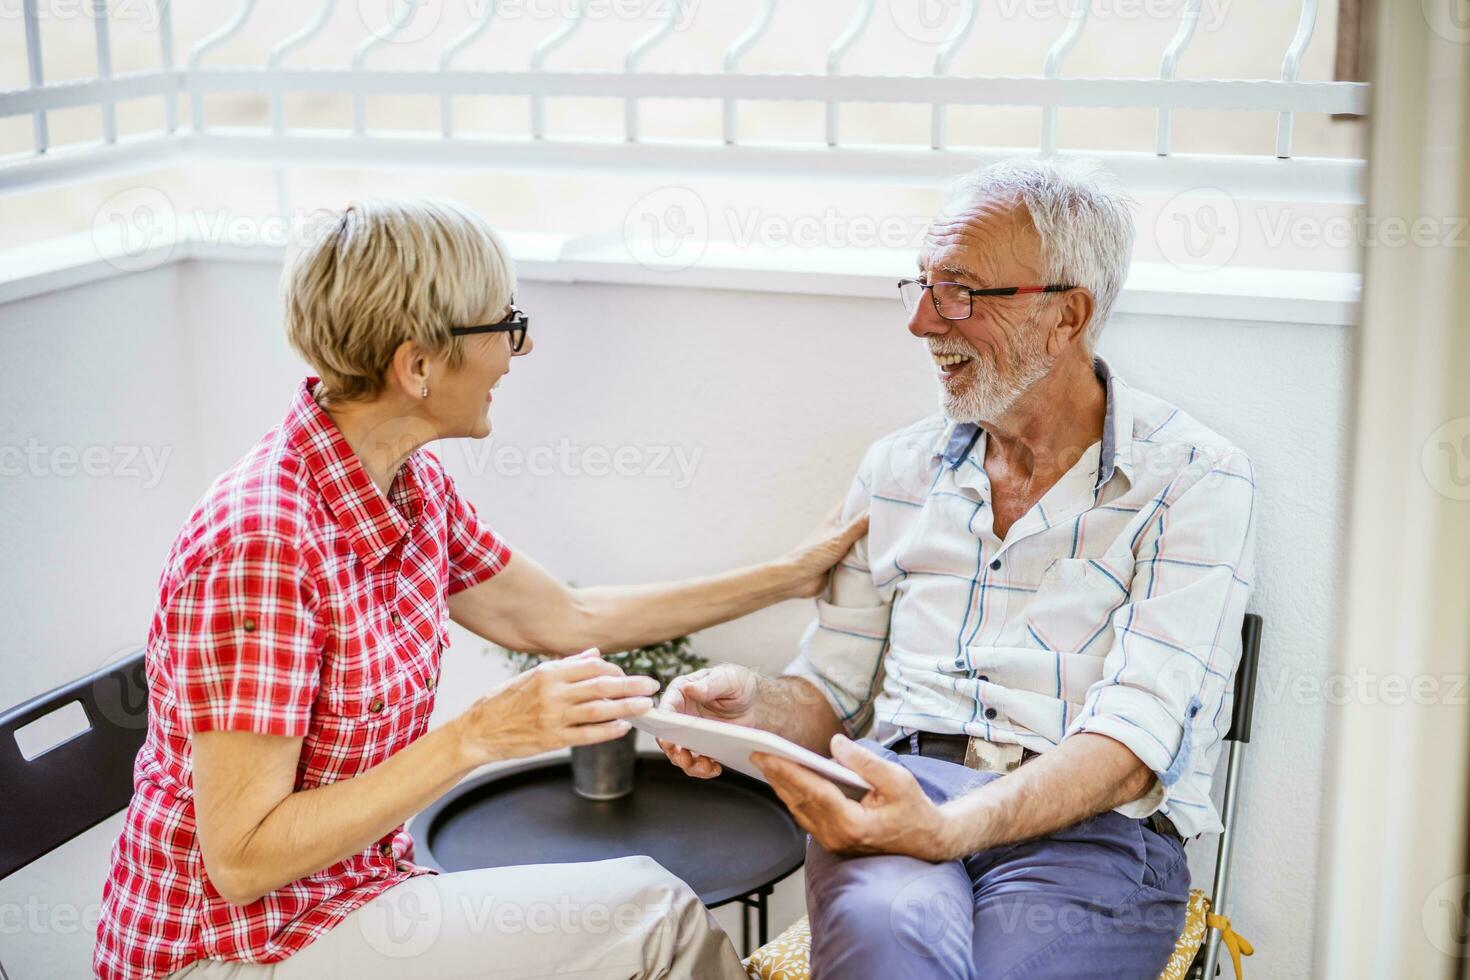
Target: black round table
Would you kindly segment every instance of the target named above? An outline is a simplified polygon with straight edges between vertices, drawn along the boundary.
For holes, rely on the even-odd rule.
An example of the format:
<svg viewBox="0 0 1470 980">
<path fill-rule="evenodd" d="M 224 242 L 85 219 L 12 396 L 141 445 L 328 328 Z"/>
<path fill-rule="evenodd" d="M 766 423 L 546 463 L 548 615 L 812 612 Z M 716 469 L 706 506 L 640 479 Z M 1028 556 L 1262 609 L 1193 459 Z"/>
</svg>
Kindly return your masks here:
<svg viewBox="0 0 1470 980">
<path fill-rule="evenodd" d="M 775 885 L 804 862 L 805 837 L 767 784 L 728 770 L 712 781 L 689 778 L 659 753 L 639 753 L 633 793 L 615 801 L 589 801 L 574 794 L 569 761 L 564 757 L 506 768 L 460 784 L 413 819 L 417 863 L 443 871 L 549 863 L 583 862 L 646 854 L 689 885 L 710 908 L 741 901 L 744 953 L 750 953 L 750 911 L 758 913 L 758 946 L 768 941 L 767 900 Z"/>
</svg>

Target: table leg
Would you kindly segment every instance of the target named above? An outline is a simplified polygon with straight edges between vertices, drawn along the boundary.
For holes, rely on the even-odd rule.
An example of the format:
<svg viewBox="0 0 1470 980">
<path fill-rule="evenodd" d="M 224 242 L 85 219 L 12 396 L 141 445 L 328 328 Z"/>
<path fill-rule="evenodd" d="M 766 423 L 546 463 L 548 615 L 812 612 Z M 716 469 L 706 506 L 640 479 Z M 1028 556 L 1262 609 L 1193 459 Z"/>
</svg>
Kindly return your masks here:
<svg viewBox="0 0 1470 980">
<path fill-rule="evenodd" d="M 748 898 L 740 898 L 742 927 L 742 958 L 747 957 L 753 952 L 750 936 L 751 929 L 750 918 L 750 906 Z"/>
</svg>

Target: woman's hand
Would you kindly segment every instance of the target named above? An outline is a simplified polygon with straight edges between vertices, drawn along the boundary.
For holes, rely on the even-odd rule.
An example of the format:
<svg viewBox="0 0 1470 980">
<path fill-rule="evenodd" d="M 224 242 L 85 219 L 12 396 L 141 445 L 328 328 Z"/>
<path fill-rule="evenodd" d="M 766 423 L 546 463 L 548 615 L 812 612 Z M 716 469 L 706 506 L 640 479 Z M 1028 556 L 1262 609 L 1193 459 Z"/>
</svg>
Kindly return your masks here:
<svg viewBox="0 0 1470 980">
<path fill-rule="evenodd" d="M 869 521 L 868 512 L 864 511 L 845 524 L 841 517 L 843 505 L 839 504 L 828 515 L 824 523 L 804 541 L 781 559 L 781 563 L 791 568 L 793 573 L 792 597 L 809 598 L 819 595 L 826 587 L 829 572 L 867 532 Z"/>
<path fill-rule="evenodd" d="M 568 746 L 585 745 L 611 740 L 627 733 L 631 726 L 625 719 L 643 713 L 653 706 L 652 695 L 658 691 L 658 682 L 650 677 L 626 676 L 620 668 L 602 659 L 594 649 L 564 659 L 545 662 L 508 680 L 483 697 L 457 719 L 472 766 L 488 762 L 525 757 Z"/>
</svg>

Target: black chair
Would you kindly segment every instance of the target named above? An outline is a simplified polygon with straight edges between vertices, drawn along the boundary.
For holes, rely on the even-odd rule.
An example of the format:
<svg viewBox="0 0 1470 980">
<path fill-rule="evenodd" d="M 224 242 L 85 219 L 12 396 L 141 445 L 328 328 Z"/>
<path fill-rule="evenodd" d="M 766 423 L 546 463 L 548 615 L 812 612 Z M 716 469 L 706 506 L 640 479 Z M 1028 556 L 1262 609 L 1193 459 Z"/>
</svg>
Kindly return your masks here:
<svg viewBox="0 0 1470 980">
<path fill-rule="evenodd" d="M 1210 897 L 1210 912 L 1226 916 L 1230 879 L 1230 869 L 1237 820 L 1239 781 L 1245 746 L 1250 738 L 1263 619 L 1257 614 L 1245 614 L 1242 630 L 1242 652 L 1235 679 L 1235 697 L 1231 725 L 1224 738 L 1227 755 L 1221 814 L 1223 829 L 1219 836 L 1215 868 Z M 1215 977 L 1219 959 L 1222 932 L 1211 927 L 1190 971 L 1190 976 L 1198 980 Z"/>
<path fill-rule="evenodd" d="M 0 808 L 0 879 L 6 878 L 127 807 L 131 799 L 134 760 L 147 735 L 148 696 L 143 651 L 139 650 L 119 661 L 0 714 L 0 786 L 4 786 L 6 805 Z M 17 732 L 74 704 L 81 707 L 88 727 L 27 758 Z M 0 964 L 0 979 L 8 976 Z"/>
<path fill-rule="evenodd" d="M 132 778 L 134 759 L 146 736 L 148 702 L 143 650 L 138 651 L 97 671 L 0 714 L 0 784 L 5 787 L 6 805 L 0 809 L 0 880 L 72 840 L 127 806 L 133 793 Z M 16 736 L 18 731 L 72 704 L 81 704 L 88 727 L 27 760 Z"/>
</svg>

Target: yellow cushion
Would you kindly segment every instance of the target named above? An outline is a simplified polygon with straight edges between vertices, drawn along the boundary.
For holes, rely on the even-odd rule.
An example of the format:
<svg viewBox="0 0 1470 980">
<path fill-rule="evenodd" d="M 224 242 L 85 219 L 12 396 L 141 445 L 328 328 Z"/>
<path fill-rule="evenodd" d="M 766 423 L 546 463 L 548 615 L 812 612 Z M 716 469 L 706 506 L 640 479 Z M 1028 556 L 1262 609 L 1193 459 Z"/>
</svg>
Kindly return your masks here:
<svg viewBox="0 0 1470 980">
<path fill-rule="evenodd" d="M 779 936 L 762 946 L 743 962 L 749 977 L 753 980 L 808 980 L 810 973 L 810 963 L 809 954 L 811 937 L 808 916 L 802 916 L 799 920 L 782 932 Z"/>
<path fill-rule="evenodd" d="M 810 928 L 808 918 L 804 916 L 774 939 L 760 948 L 744 961 L 748 976 L 753 980 L 810 980 Z M 1204 939 L 1209 901 L 1200 889 L 1192 889 L 1189 896 L 1185 925 L 1160 980 L 1182 980 Z"/>
<path fill-rule="evenodd" d="M 1204 941 L 1206 933 L 1206 917 L 1209 907 L 1209 900 L 1201 889 L 1191 889 L 1189 896 L 1184 927 L 1176 943 L 1175 949 L 1160 976 L 1160 980 L 1183 980 L 1200 947 Z"/>
</svg>

